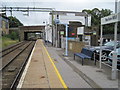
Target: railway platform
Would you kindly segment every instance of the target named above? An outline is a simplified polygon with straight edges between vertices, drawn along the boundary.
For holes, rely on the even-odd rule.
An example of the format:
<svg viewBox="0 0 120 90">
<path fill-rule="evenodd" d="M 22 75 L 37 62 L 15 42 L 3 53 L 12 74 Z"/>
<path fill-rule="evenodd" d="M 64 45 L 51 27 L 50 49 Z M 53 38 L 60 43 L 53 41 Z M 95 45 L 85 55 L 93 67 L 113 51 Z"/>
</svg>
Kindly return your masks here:
<svg viewBox="0 0 120 90">
<path fill-rule="evenodd" d="M 46 49 L 44 45 L 43 46 L 43 41 L 39 39 L 40 40 L 37 40 L 34 48 L 29 59 L 24 71 L 17 87 L 18 88 L 67 88 L 67 87 L 60 74 L 59 73 L 59 72 L 54 64 L 54 63 L 49 55 L 49 54 Z"/>
<path fill-rule="evenodd" d="M 91 89 L 96 88 L 101 89 L 101 90 L 105 88 L 108 89 L 112 89 L 114 88 L 115 90 L 118 89 L 119 85 L 118 84 L 119 80 L 112 80 L 109 78 L 110 74 L 105 71 L 101 72 L 99 72 L 99 68 L 96 66 L 95 66 L 93 62 L 89 61 L 85 62 L 85 66 L 84 64 L 83 67 L 79 61 L 76 61 L 80 59 L 78 58 L 75 59 L 77 60 L 73 60 L 73 53 L 69 52 L 68 54 L 68 58 L 63 55 L 64 51 L 63 49 L 53 47 L 47 43 L 48 44 L 43 44 L 43 41 L 41 40 L 37 40 L 37 41 L 30 57 L 26 66 L 26 67 L 17 87 L 18 88 L 58 88 L 75 89 L 73 88 L 84 89 L 88 88 Z M 105 66 L 106 70 L 108 69 Z"/>
<path fill-rule="evenodd" d="M 52 46 L 47 44 L 47 46 L 46 47 L 51 56 L 56 62 L 55 64 L 59 71 L 62 75 L 64 80 L 65 81 L 67 86 L 70 88 L 74 89 L 75 88 L 83 89 L 84 90 L 85 88 L 89 88 L 91 90 L 110 90 L 108 89 L 113 90 L 113 89 L 116 90 L 120 90 L 120 80 L 119 71 L 118 74 L 118 78 L 114 80 L 111 79 L 111 67 L 110 67 L 107 65 L 102 63 L 102 69 L 99 69 L 99 63 L 97 60 L 96 65 L 94 65 L 94 61 L 92 60 L 85 60 L 84 65 L 81 64 L 81 61 L 79 57 L 76 57 L 76 60 L 74 60 L 74 53 L 69 51 L 67 56 L 68 57 L 64 56 L 65 50 L 60 48 L 56 48 Z"/>
</svg>

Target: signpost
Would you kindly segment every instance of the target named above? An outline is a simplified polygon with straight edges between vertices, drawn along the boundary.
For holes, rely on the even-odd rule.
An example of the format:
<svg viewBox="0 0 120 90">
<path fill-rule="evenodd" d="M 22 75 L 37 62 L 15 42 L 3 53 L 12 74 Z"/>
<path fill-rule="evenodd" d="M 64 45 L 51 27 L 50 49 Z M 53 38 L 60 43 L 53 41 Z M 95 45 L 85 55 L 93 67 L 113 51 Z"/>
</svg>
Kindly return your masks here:
<svg viewBox="0 0 120 90">
<path fill-rule="evenodd" d="M 102 35 L 103 29 L 103 25 L 113 23 L 115 23 L 114 30 L 115 28 L 114 35 L 114 43 L 115 41 L 114 46 L 113 61 L 112 59 L 113 63 L 112 61 L 112 66 L 111 79 L 116 79 L 117 77 L 117 54 L 116 50 L 117 38 L 117 29 L 118 23 L 116 22 L 120 21 L 120 11 L 118 14 L 117 11 L 117 0 L 115 3 L 115 14 L 113 14 L 109 16 L 102 18 L 101 19 L 101 33 L 100 46 L 101 47 L 100 50 L 100 70 L 101 68 L 101 62 L 102 48 L 102 39 L 103 41 Z"/>
<path fill-rule="evenodd" d="M 65 56 L 68 56 L 68 24 L 65 24 L 66 28 L 66 47 L 65 52 Z"/>
<path fill-rule="evenodd" d="M 57 24 L 61 24 L 65 25 L 66 29 L 66 43 L 65 48 L 66 46 L 65 51 L 65 56 L 68 56 L 68 26 L 69 22 L 67 23 L 63 23 L 58 20 L 60 19 L 56 19 L 55 22 Z"/>
</svg>

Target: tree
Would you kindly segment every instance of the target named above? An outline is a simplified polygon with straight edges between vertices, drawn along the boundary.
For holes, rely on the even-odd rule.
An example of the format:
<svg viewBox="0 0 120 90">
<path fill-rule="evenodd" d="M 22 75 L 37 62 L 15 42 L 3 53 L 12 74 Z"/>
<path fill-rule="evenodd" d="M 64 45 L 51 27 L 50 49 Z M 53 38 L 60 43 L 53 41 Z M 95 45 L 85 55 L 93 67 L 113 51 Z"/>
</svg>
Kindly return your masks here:
<svg viewBox="0 0 120 90">
<path fill-rule="evenodd" d="M 102 18 L 109 15 L 113 13 L 111 10 L 107 9 L 102 9 L 101 12 L 101 18 Z"/>
<path fill-rule="evenodd" d="M 90 22 L 92 22 L 92 26 L 99 26 L 100 24 L 100 20 L 101 16 L 100 18 L 101 14 L 101 11 L 97 8 L 95 8 L 91 10 L 92 21 Z"/>
<path fill-rule="evenodd" d="M 15 17 L 10 16 L 8 17 L 9 19 L 9 26 L 10 28 L 13 27 L 23 26 L 23 24 Z"/>
<path fill-rule="evenodd" d="M 97 8 L 93 8 L 95 9 L 89 10 L 85 9 L 81 11 L 87 14 L 90 14 L 91 16 L 91 24 L 93 28 L 94 26 L 99 28 L 99 32 L 100 30 L 101 18 L 102 18 L 111 14 L 112 14 L 112 11 L 108 9 L 104 9 L 100 10 Z M 104 33 L 103 31 L 104 34 L 108 33 L 112 33 L 114 27 L 113 26 L 112 28 L 113 24 L 109 25 L 106 25 L 104 28 Z"/>
<path fill-rule="evenodd" d="M 91 10 L 84 9 L 84 10 L 81 11 L 85 13 L 87 14 L 91 14 Z"/>
<path fill-rule="evenodd" d="M 3 36 L 9 38 L 13 40 L 17 40 L 19 38 L 19 34 L 16 32 L 12 31 L 10 34 L 6 35 Z"/>
<path fill-rule="evenodd" d="M 114 32 L 114 24 L 112 23 L 113 24 L 104 25 L 103 32 L 103 34 L 113 34 Z M 101 18 L 108 16 L 113 13 L 112 12 L 112 11 L 108 9 L 102 9 L 101 12 Z"/>
</svg>

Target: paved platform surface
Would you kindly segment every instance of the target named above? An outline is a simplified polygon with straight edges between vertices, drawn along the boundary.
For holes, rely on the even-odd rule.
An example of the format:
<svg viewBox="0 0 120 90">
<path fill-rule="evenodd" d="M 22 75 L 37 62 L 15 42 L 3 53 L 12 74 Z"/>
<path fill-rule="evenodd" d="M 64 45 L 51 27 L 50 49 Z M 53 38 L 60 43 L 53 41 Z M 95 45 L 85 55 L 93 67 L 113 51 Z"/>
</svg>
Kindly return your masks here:
<svg viewBox="0 0 120 90">
<path fill-rule="evenodd" d="M 62 84 L 58 75 L 58 72 L 57 74 L 53 65 L 50 60 L 50 58 L 46 50 L 46 49 L 43 44 L 42 40 L 38 40 L 36 43 L 34 50 L 32 54 L 31 59 L 29 59 L 29 61 L 24 72 L 20 81 L 18 85 L 18 88 L 64 88 L 63 83 Z"/>
<path fill-rule="evenodd" d="M 110 79 L 110 75 L 105 74 L 107 73 L 107 72 L 103 70 L 102 72 L 99 72 L 99 68 L 96 66 L 95 66 L 93 61 L 89 62 L 90 61 L 86 61 L 84 65 L 82 67 L 81 63 L 80 58 L 76 58 L 76 60 L 73 60 L 73 53 L 71 52 L 69 52 L 68 57 L 66 57 L 62 54 L 64 54 L 64 50 L 60 48 L 56 48 L 49 45 L 47 48 L 50 54 L 53 59 L 54 60 L 56 61 L 55 65 L 56 65 L 63 78 L 65 81 L 66 85 L 70 88 L 99 88 L 103 89 L 103 88 L 105 89 L 106 87 L 106 90 L 112 88 L 110 89 L 114 88 L 116 90 L 120 89 L 119 83 L 119 79 L 113 80 Z"/>
<path fill-rule="evenodd" d="M 48 51 L 55 63 L 55 64 L 58 69 L 60 73 L 68 88 L 72 89 L 77 88 L 92 88 L 82 77 L 75 72 L 73 68 L 72 68 L 65 62 L 63 58 L 61 58 L 60 53 L 56 52 L 62 49 L 60 49 L 52 47 L 48 47 L 46 46 Z"/>
<path fill-rule="evenodd" d="M 76 60 L 73 60 L 73 53 L 69 52 L 68 57 L 66 57 L 63 55 L 64 51 L 63 49 L 59 48 L 52 47 L 52 46 L 48 44 L 43 45 L 43 44 L 42 40 L 38 40 L 34 49 L 33 52 L 32 56 L 31 56 L 27 66 L 26 65 L 26 70 L 25 68 L 23 76 L 21 79 L 19 83 L 18 88 L 63 88 L 68 87 L 69 89 L 80 88 L 92 88 L 107 88 L 106 90 L 109 88 L 113 88 L 117 89 L 118 87 L 118 79 L 116 80 L 111 80 L 108 78 L 108 74 L 107 76 L 104 71 L 102 72 L 97 72 L 98 69 L 99 68 L 94 65 L 94 61 L 92 65 L 91 62 L 84 62 L 85 65 L 82 66 L 80 61 L 79 59 L 81 58 L 76 58 Z"/>
</svg>

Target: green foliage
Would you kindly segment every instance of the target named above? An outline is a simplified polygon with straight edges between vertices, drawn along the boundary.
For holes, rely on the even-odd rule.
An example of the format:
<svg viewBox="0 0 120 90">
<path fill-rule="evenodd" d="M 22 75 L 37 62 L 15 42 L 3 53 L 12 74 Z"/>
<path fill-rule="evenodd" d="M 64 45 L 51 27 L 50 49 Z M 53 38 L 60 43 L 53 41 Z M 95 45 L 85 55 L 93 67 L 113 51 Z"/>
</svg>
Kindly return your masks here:
<svg viewBox="0 0 120 90">
<path fill-rule="evenodd" d="M 1 43 L 2 46 L 0 47 L 5 48 L 10 45 L 14 44 L 18 42 L 18 40 L 13 40 L 6 36 L 2 36 L 2 45 Z"/>
<path fill-rule="evenodd" d="M 14 40 L 18 39 L 18 36 L 16 32 L 12 32 L 10 35 L 10 37 L 13 41 Z"/>
<path fill-rule="evenodd" d="M 101 18 L 102 18 L 111 14 L 112 14 L 112 11 L 108 9 L 102 9 L 101 12 Z"/>
<path fill-rule="evenodd" d="M 8 35 L 4 35 L 4 37 L 9 38 L 13 40 L 17 40 L 19 37 L 18 33 L 14 32 L 12 32 L 12 33 Z"/>
<path fill-rule="evenodd" d="M 100 31 L 101 18 L 102 18 L 111 14 L 112 14 L 112 11 L 108 9 L 104 9 L 100 10 L 97 8 L 93 8 L 95 9 L 89 10 L 83 9 L 85 10 L 81 11 L 87 14 L 90 14 L 91 16 L 91 23 L 92 27 L 98 27 Z M 113 33 L 114 28 L 113 24 L 109 24 L 111 25 L 105 25 L 103 29 L 104 29 L 103 32 L 103 34 Z M 118 27 L 120 25 L 119 23 Z"/>
<path fill-rule="evenodd" d="M 14 27 L 23 26 L 23 24 L 15 17 L 10 16 L 8 17 L 9 19 L 9 26 L 10 28 Z"/>
<path fill-rule="evenodd" d="M 17 43 L 19 41 L 18 38 L 18 33 L 14 32 L 10 33 L 12 34 L 2 36 L 2 48 L 4 48 L 10 45 Z"/>
</svg>

